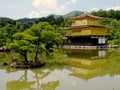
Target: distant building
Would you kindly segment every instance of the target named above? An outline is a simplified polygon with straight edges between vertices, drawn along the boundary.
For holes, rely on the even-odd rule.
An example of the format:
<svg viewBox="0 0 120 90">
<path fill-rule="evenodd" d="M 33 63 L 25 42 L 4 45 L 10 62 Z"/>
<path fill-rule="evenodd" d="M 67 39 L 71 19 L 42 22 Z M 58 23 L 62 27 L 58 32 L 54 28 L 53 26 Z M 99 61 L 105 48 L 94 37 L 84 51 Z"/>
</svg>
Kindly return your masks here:
<svg viewBox="0 0 120 90">
<path fill-rule="evenodd" d="M 69 45 L 73 45 L 88 46 L 97 46 L 106 45 L 106 41 L 107 31 L 109 29 L 100 25 L 100 21 L 102 18 L 103 17 L 94 16 L 90 14 L 86 13 L 83 14 L 79 16 L 74 17 L 70 19 L 72 22 L 72 23 L 71 27 L 64 28 L 65 33 L 66 33 L 64 38 L 62 39 L 66 39 L 66 42 L 63 44 Z"/>
</svg>

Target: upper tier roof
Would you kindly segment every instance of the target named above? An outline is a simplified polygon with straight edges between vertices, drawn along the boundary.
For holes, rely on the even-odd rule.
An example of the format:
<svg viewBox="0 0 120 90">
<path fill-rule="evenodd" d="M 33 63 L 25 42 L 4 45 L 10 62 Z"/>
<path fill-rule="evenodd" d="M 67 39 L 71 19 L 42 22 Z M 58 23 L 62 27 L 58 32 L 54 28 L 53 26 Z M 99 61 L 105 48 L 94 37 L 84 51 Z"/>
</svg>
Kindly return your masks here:
<svg viewBox="0 0 120 90">
<path fill-rule="evenodd" d="M 88 28 L 92 27 L 95 28 L 104 28 L 109 29 L 109 28 L 101 26 L 95 26 L 85 25 L 83 26 L 74 26 L 66 28 L 64 28 L 64 30 L 68 30 L 75 29 Z"/>
<path fill-rule="evenodd" d="M 82 14 L 79 16 L 74 17 L 69 20 L 73 20 L 80 19 L 82 18 L 87 17 L 98 19 L 102 19 L 102 17 L 95 16 L 87 13 L 83 13 L 85 14 Z"/>
</svg>

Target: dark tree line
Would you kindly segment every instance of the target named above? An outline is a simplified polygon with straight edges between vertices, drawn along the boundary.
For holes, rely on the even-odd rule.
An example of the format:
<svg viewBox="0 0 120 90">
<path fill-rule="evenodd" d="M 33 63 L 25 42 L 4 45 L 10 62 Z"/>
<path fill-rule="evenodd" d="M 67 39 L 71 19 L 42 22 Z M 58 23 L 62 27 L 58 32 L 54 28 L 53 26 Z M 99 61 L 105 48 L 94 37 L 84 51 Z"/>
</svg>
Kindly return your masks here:
<svg viewBox="0 0 120 90">
<path fill-rule="evenodd" d="M 29 28 L 34 24 L 30 22 L 23 23 L 17 22 L 15 20 L 7 18 L 0 18 L 0 47 L 7 45 L 6 44 L 6 42 L 11 42 L 13 39 L 12 35 L 13 35 L 17 32 L 22 32 Z"/>
<path fill-rule="evenodd" d="M 112 10 L 112 9 L 108 11 L 106 10 L 102 10 L 102 9 L 98 11 L 92 11 L 91 14 L 93 14 L 93 15 L 102 17 L 115 19 L 120 20 L 120 10 Z"/>
<path fill-rule="evenodd" d="M 57 27 L 55 26 L 60 27 L 67 27 L 71 25 L 71 23 L 66 19 L 65 19 L 61 16 L 59 16 L 55 18 L 54 16 L 50 15 L 51 16 L 39 18 L 37 22 L 47 22 L 51 24 L 52 26 Z"/>
</svg>

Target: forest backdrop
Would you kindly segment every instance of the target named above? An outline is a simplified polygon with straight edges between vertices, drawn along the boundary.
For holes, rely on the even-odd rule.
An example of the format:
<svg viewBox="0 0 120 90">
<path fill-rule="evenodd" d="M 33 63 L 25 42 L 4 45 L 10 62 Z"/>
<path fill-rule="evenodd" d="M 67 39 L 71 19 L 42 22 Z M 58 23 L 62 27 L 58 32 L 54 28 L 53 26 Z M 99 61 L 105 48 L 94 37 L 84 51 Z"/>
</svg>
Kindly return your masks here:
<svg viewBox="0 0 120 90">
<path fill-rule="evenodd" d="M 75 11 L 71 12 L 65 15 L 58 15 L 52 14 L 47 17 L 37 18 L 31 18 L 33 19 L 26 18 L 15 20 L 9 18 L 3 17 L 0 18 L 0 47 L 6 46 L 8 43 L 13 42 L 14 38 L 14 34 L 20 32 L 18 33 L 23 32 L 24 32 L 28 29 L 32 27 L 32 25 L 37 24 L 40 22 L 49 22 L 47 23 L 51 25 L 51 27 L 53 27 L 56 33 L 57 32 L 60 36 L 61 34 L 61 37 L 59 38 L 61 39 L 62 35 L 64 35 L 62 28 L 67 27 L 71 25 L 71 23 L 72 22 L 68 21 L 68 18 L 80 15 L 81 14 L 85 12 L 82 11 Z M 101 25 L 106 26 L 104 27 L 109 27 L 111 30 L 107 33 L 109 33 L 108 42 L 110 44 L 118 45 L 119 47 L 120 43 L 120 10 L 110 10 L 108 11 L 104 10 L 100 10 L 98 11 L 92 11 L 91 14 L 102 17 L 103 17 L 105 18 L 101 21 Z M 59 40 L 58 39 L 57 45 L 62 43 L 60 41 L 60 40 Z M 43 40 L 46 41 L 48 40 Z M 55 42 L 50 42 L 53 43 Z"/>
</svg>

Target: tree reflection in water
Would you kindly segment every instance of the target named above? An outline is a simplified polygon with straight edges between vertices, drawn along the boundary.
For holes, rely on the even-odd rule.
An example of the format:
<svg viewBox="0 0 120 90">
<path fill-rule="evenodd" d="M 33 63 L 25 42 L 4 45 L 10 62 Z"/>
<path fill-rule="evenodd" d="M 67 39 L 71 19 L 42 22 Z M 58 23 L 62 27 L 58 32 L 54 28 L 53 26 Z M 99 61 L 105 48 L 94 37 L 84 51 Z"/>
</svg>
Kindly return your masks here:
<svg viewBox="0 0 120 90">
<path fill-rule="evenodd" d="M 15 81 L 11 81 L 7 82 L 7 90 L 20 90 L 24 89 L 31 90 L 34 88 L 30 87 L 35 84 L 35 81 L 28 81 L 27 76 L 27 70 L 24 70 L 24 75 L 22 75 L 19 79 Z"/>
<path fill-rule="evenodd" d="M 19 79 L 12 81 L 8 81 L 6 87 L 7 85 L 7 90 L 55 90 L 59 85 L 59 81 L 58 80 L 54 81 L 49 81 L 49 80 L 45 82 L 44 81 L 42 82 L 41 83 L 42 79 L 43 79 L 49 75 L 51 71 L 48 70 L 44 71 L 43 71 L 39 69 L 31 69 L 29 73 L 28 74 L 28 70 L 25 69 L 24 71 L 24 75 L 22 75 Z M 30 79 L 29 74 L 32 73 L 33 74 L 32 79 L 34 80 L 30 81 Z M 52 70 L 54 70 L 53 68 Z"/>
<path fill-rule="evenodd" d="M 49 81 L 43 81 L 44 77 L 45 79 L 50 73 L 51 75 L 51 72 L 55 69 L 51 69 L 47 70 L 49 69 L 45 70 L 41 70 L 40 72 L 40 69 L 34 69 L 32 70 L 35 75 L 36 76 L 32 77 L 36 79 L 37 89 L 38 90 L 55 90 L 57 86 L 58 88 L 59 84 L 59 80 L 54 81 L 50 80 L 52 81 L 47 80 Z"/>
</svg>

